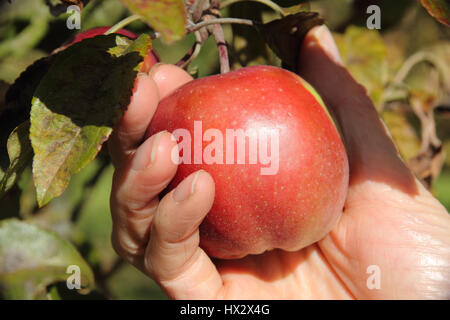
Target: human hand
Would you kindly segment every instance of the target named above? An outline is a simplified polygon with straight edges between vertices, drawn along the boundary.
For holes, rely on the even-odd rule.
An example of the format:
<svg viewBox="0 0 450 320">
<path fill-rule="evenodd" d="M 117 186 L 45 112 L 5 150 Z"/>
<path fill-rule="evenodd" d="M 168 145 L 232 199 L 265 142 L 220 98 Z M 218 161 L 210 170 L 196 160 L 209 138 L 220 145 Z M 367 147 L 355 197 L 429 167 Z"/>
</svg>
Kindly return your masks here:
<svg viewBox="0 0 450 320">
<path fill-rule="evenodd" d="M 326 27 L 322 26 L 311 31 L 304 41 L 299 58 L 299 74 L 315 87 L 340 126 L 350 165 L 350 179 L 348 193 L 343 214 L 337 226 L 318 245 L 330 267 L 348 290 L 352 297 L 366 299 L 382 299 L 435 298 L 448 299 L 450 295 L 450 216 L 446 210 L 422 185 L 413 175 L 399 158 L 398 153 L 364 88 L 355 82 L 342 63 L 332 36 Z M 379 268 L 381 279 L 380 289 L 370 290 L 366 284 L 368 266 L 375 266 Z"/>
<path fill-rule="evenodd" d="M 316 88 L 339 123 L 350 161 L 350 187 L 343 215 L 336 227 L 321 241 L 295 253 L 275 250 L 256 256 L 250 256 L 237 260 L 211 260 L 200 247 L 198 227 L 214 201 L 214 183 L 208 172 L 200 171 L 188 177 L 174 190 L 159 200 L 158 195 L 170 181 L 176 172 L 176 166 L 171 160 L 171 151 L 177 144 L 166 131 L 154 136 L 141 143 L 148 125 L 160 99 L 191 79 L 189 75 L 173 65 L 157 65 L 149 75 L 140 75 L 128 110 L 116 129 L 109 146 L 116 169 L 111 196 L 111 209 L 113 217 L 113 246 L 120 255 L 156 281 L 171 298 L 182 299 L 320 299 L 373 298 L 378 299 L 401 298 L 448 298 L 450 294 L 450 217 L 444 208 L 414 178 L 398 157 L 397 153 L 364 89 L 356 83 L 343 67 L 331 36 L 325 27 L 317 27 L 309 32 L 300 53 L 299 73 Z M 367 268 L 371 265 L 379 266 L 381 285 L 380 289 L 370 290 L 367 286 Z"/>
</svg>

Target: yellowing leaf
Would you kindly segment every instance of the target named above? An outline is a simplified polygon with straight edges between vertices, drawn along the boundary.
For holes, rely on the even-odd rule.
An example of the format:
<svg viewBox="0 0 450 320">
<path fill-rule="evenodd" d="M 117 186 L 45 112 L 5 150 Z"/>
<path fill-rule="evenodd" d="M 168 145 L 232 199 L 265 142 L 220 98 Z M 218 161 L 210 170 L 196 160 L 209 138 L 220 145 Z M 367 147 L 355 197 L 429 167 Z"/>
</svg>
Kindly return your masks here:
<svg viewBox="0 0 450 320">
<path fill-rule="evenodd" d="M 335 39 L 342 57 L 343 62 L 355 79 L 365 87 L 376 106 L 380 101 L 381 97 L 388 79 L 387 50 L 382 38 L 377 31 L 355 26 L 348 27 L 343 35 L 335 34 Z"/>
<path fill-rule="evenodd" d="M 95 157 L 111 133 L 114 125 L 120 118 L 130 99 L 136 76 L 144 57 L 151 48 L 151 41 L 148 35 L 143 35 L 127 46 L 117 45 L 118 36 L 111 34 L 84 40 L 71 46 L 60 53 L 36 89 L 32 102 L 30 136 L 34 153 L 33 164 L 33 177 L 36 188 L 38 205 L 42 206 L 64 191 L 72 175 L 77 173 Z"/>
<path fill-rule="evenodd" d="M 396 111 L 384 110 L 381 115 L 384 121 L 388 127 L 391 134 L 395 143 L 398 148 L 400 154 L 405 162 L 417 155 L 418 151 L 419 153 L 421 143 L 420 138 L 412 125 L 408 119 L 408 113 Z"/>
<path fill-rule="evenodd" d="M 163 39 L 170 42 L 172 41 L 181 39 L 185 34 L 186 16 L 186 12 L 183 0 L 121 0 L 133 13 L 141 16 L 145 22 L 162 35 Z"/>
</svg>

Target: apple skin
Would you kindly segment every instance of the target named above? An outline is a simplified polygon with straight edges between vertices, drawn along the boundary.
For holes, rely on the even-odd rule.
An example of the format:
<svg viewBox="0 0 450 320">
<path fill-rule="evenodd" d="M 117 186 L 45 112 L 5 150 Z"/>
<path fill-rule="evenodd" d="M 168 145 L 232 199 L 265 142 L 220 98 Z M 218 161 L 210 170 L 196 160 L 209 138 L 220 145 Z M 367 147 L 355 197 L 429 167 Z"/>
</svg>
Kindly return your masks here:
<svg viewBox="0 0 450 320">
<path fill-rule="evenodd" d="M 106 26 L 104 27 L 98 27 L 89 29 L 77 34 L 69 41 L 69 45 L 71 45 L 79 42 L 85 39 L 91 38 L 96 36 L 98 35 L 102 35 L 112 27 Z M 138 36 L 138 35 L 132 32 L 125 29 L 121 29 L 115 32 L 115 33 L 126 36 L 131 39 L 135 40 Z"/>
<path fill-rule="evenodd" d="M 59 49 L 64 49 L 68 47 L 85 39 L 91 38 L 100 35 L 102 35 L 111 28 L 108 26 L 104 27 L 98 27 L 87 30 L 77 34 L 63 46 Z M 140 71 L 148 73 L 153 65 L 159 62 L 159 58 L 153 50 L 144 58 L 144 60 Z M 134 40 L 138 38 L 138 35 L 132 32 L 125 29 L 121 29 L 115 32 L 116 33 L 122 35 Z"/>
<path fill-rule="evenodd" d="M 261 164 L 219 164 L 180 164 L 174 178 L 164 192 L 169 192 L 191 173 L 203 169 L 211 174 L 215 182 L 215 198 L 212 208 L 200 225 L 200 245 L 210 256 L 223 259 L 235 259 L 277 248 L 289 251 L 299 250 L 323 238 L 337 222 L 343 209 L 348 187 L 349 171 L 347 155 L 339 133 L 320 99 L 311 86 L 298 76 L 280 68 L 268 66 L 253 66 L 220 75 L 206 77 L 189 82 L 161 101 L 147 131 L 147 137 L 163 130 L 171 132 L 179 128 L 188 129 L 193 137 L 193 120 L 202 120 L 203 132 L 210 128 L 219 129 L 225 138 L 225 129 L 274 128 L 279 129 L 279 169 L 276 175 L 260 175 Z M 211 142 L 203 142 L 203 150 Z"/>
</svg>

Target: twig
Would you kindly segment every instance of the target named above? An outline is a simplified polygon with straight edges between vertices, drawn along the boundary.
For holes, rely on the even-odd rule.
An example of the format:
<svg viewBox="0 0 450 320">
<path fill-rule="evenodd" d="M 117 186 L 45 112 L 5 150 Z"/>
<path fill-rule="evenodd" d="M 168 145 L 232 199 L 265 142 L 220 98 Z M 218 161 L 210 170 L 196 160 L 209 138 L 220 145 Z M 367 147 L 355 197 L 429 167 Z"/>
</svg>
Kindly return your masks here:
<svg viewBox="0 0 450 320">
<path fill-rule="evenodd" d="M 403 82 L 412 69 L 415 65 L 421 62 L 428 62 L 434 65 L 438 70 L 441 75 L 445 84 L 448 81 L 445 74 L 443 74 L 443 70 L 445 70 L 445 65 L 440 61 L 438 57 L 428 52 L 420 51 L 410 56 L 404 63 L 401 68 L 396 75 L 394 79 L 394 83 L 399 84 L 403 83 Z"/>
<path fill-rule="evenodd" d="M 227 45 L 225 41 L 223 29 L 222 29 L 221 25 L 217 24 L 213 24 L 208 27 L 209 32 L 213 35 L 217 44 L 219 52 L 220 68 L 220 72 L 222 73 L 226 73 L 230 71 L 230 67 L 228 54 Z"/>
<path fill-rule="evenodd" d="M 208 0 L 196 0 L 192 6 L 191 5 L 192 22 L 197 22 L 201 17 L 204 10 L 208 5 L 207 4 Z"/>
<path fill-rule="evenodd" d="M 93 267 L 93 270 L 97 285 L 101 291 L 108 299 L 112 300 L 116 298 L 111 291 L 107 281 L 118 272 L 125 264 L 123 258 L 117 257 L 108 270 L 104 270 L 98 264 Z"/>
<path fill-rule="evenodd" d="M 435 66 L 439 73 L 445 87 L 450 87 L 450 77 L 443 72 L 446 68 L 442 61 L 432 53 L 423 51 L 419 51 L 408 57 L 400 69 L 395 76 L 392 83 L 384 91 L 380 104 L 382 106 L 387 103 L 395 101 L 407 99 L 409 95 L 404 83 L 405 80 L 413 68 L 419 63 L 423 62 L 427 62 Z"/>
<path fill-rule="evenodd" d="M 188 32 L 194 32 L 199 30 L 204 27 L 215 24 L 240 24 L 244 25 L 253 26 L 254 22 L 253 21 L 248 19 L 232 18 L 214 18 L 216 19 L 212 19 L 200 22 L 196 24 L 188 26 L 187 29 Z"/>
</svg>

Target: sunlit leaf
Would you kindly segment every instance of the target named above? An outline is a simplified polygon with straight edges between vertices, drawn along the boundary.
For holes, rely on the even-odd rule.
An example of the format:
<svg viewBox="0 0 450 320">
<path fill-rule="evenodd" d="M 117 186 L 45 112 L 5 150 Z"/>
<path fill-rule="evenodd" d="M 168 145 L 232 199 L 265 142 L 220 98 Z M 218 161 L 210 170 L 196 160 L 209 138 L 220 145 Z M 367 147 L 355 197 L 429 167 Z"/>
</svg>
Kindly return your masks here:
<svg viewBox="0 0 450 320">
<path fill-rule="evenodd" d="M 429 13 L 432 16 L 441 23 L 447 26 L 450 26 L 450 2 L 447 0 L 420 0 L 422 4 L 426 9 Z"/>
<path fill-rule="evenodd" d="M 30 136 L 34 152 L 33 167 L 33 177 L 36 188 L 38 204 L 42 206 L 55 197 L 59 196 L 65 189 L 72 175 L 77 173 L 95 157 L 111 133 L 114 125 L 120 118 L 131 97 L 134 81 L 144 56 L 151 50 L 151 41 L 148 35 L 143 35 L 127 46 L 123 44 L 123 37 L 112 35 L 98 36 L 75 44 L 60 53 L 39 85 L 32 101 Z"/>
<path fill-rule="evenodd" d="M 0 221 L 0 293 L 7 299 L 32 299 L 42 296 L 49 284 L 59 281 L 66 281 L 71 274 L 67 272 L 69 266 L 78 266 L 80 273 L 80 287 L 87 292 L 93 287 L 94 281 L 93 272 L 72 244 L 53 233 L 31 224 L 14 219 Z"/>
<path fill-rule="evenodd" d="M 388 127 L 390 132 L 402 158 L 406 161 L 417 155 L 419 151 L 421 143 L 419 133 L 417 133 L 412 125 L 408 120 L 408 114 L 404 112 L 388 110 L 382 111 L 382 117 L 384 121 Z"/>
<path fill-rule="evenodd" d="M 172 41 L 181 39 L 185 33 L 186 17 L 186 12 L 183 0 L 121 0 L 133 13 L 141 16 L 148 25 L 149 25 L 162 35 L 163 39 L 170 42 Z"/>
<path fill-rule="evenodd" d="M 345 34 L 335 34 L 335 39 L 341 55 L 344 64 L 349 70 L 353 77 L 366 88 L 371 98 L 376 106 L 380 101 L 386 84 L 388 79 L 387 50 L 382 38 L 376 30 L 369 30 L 366 28 L 351 26 L 346 29 Z"/>
</svg>

